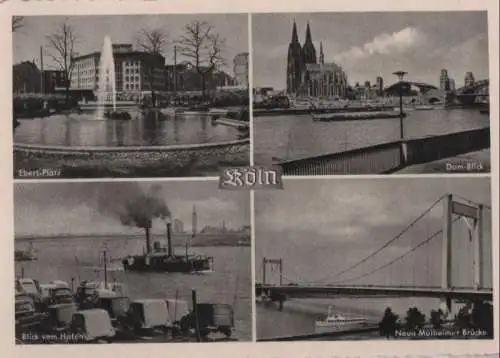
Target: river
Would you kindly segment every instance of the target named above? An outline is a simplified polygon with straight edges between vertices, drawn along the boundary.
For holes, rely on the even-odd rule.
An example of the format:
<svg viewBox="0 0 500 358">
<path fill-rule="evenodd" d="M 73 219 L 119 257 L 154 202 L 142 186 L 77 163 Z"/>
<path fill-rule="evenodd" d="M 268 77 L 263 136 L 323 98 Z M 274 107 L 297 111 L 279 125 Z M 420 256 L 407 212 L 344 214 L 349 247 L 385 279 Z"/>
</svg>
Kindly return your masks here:
<svg viewBox="0 0 500 358">
<path fill-rule="evenodd" d="M 190 252 L 197 254 L 214 256 L 215 272 L 203 274 L 161 273 L 142 273 L 121 271 L 121 263 L 119 259 L 129 254 L 140 253 L 144 245 L 144 240 L 120 238 L 61 238 L 32 240 L 38 260 L 31 262 L 16 262 L 16 276 L 20 276 L 24 267 L 24 276 L 37 279 L 42 283 L 54 280 L 63 280 L 69 283 L 73 277 L 77 285 L 80 280 L 103 280 L 102 260 L 99 255 L 105 247 L 111 259 L 109 279 L 124 283 L 127 287 L 129 295 L 132 299 L 147 298 L 177 298 L 190 302 L 192 289 L 196 289 L 199 302 L 220 303 L 232 304 L 235 311 L 235 328 L 234 337 L 240 340 L 247 341 L 252 339 L 250 248 L 245 246 L 235 247 L 226 246 L 210 247 L 191 247 Z M 26 249 L 26 243 L 16 243 L 16 249 Z M 179 248 L 179 254 L 185 250 Z"/>
<path fill-rule="evenodd" d="M 432 298 L 400 297 L 340 297 L 319 299 L 292 299 L 285 301 L 283 311 L 279 312 L 277 303 L 256 303 L 257 339 L 270 339 L 278 337 L 314 333 L 314 320 L 325 318 L 330 304 L 334 305 L 334 311 L 349 317 L 365 317 L 368 321 L 378 323 L 383 316 L 384 309 L 390 306 L 403 322 L 409 307 L 416 307 L 429 318 L 431 310 L 435 310 L 441 307 L 440 300 Z M 326 242 L 316 238 L 312 232 L 308 231 L 301 236 L 290 232 L 277 230 L 272 233 L 259 228 L 259 219 L 257 215 L 255 238 L 256 282 L 262 282 L 262 258 L 283 258 L 283 284 L 313 283 L 326 284 L 335 280 L 335 274 L 374 249 L 359 244 L 340 244 L 332 238 Z M 425 251 L 411 255 L 389 267 L 365 278 L 354 281 L 348 281 L 344 284 L 407 285 L 413 283 L 417 286 L 439 286 L 441 275 L 441 240 L 432 240 Z M 463 227 L 458 225 L 454 230 L 455 237 L 465 239 L 452 241 L 452 285 L 456 287 L 472 287 L 472 243 L 468 239 Z M 491 217 L 486 219 L 482 259 L 484 287 L 492 287 L 493 277 L 491 246 Z M 354 277 L 390 260 L 398 254 L 396 250 L 393 254 L 367 266 L 362 265 L 352 274 L 344 277 Z M 268 265 L 266 271 L 266 283 L 276 285 L 279 281 L 279 269 Z M 381 338 L 377 333 L 343 337 L 339 339 Z M 461 305 L 454 303 L 452 307 L 452 316 L 457 313 Z M 411 236 L 408 240 L 412 248 L 417 241 Z M 430 225 L 429 232 L 434 232 L 434 225 Z M 256 209 L 260 199 L 256 196 Z"/>
<path fill-rule="evenodd" d="M 266 165 L 271 164 L 273 157 L 285 160 L 289 160 L 329 153 L 334 153 L 389 142 L 400 139 L 400 128 L 399 119 L 385 119 L 330 122 L 314 122 L 309 115 L 288 115 L 284 116 L 262 116 L 254 119 L 254 160 L 256 165 Z M 430 136 L 483 128 L 489 126 L 489 117 L 480 113 L 477 109 L 435 109 L 433 110 L 419 110 L 407 111 L 408 116 L 404 120 L 404 136 L 408 139 Z"/>
</svg>

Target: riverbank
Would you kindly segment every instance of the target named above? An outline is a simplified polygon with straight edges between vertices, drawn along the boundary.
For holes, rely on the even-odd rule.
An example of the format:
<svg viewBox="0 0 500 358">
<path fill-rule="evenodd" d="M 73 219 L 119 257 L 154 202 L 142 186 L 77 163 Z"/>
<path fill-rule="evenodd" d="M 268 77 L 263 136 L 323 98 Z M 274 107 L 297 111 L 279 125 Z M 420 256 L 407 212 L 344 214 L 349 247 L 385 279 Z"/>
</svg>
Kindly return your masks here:
<svg viewBox="0 0 500 358">
<path fill-rule="evenodd" d="M 386 111 L 393 110 L 394 106 L 381 105 L 377 106 L 357 106 L 339 107 L 317 108 L 275 108 L 269 109 L 265 108 L 261 109 L 253 109 L 253 117 L 270 116 L 294 115 L 309 114 L 324 114 L 328 113 L 351 112 L 378 111 Z"/>
<path fill-rule="evenodd" d="M 187 238 L 190 240 L 190 246 L 195 247 L 204 247 L 211 246 L 215 247 L 220 246 L 250 246 L 250 235 L 243 233 L 222 233 L 205 234 L 199 233 L 192 237 L 192 234 L 188 233 L 174 233 L 172 239 L 173 244 L 177 246 L 183 246 Z M 91 240 L 102 240 L 103 238 L 109 240 L 144 240 L 145 238 L 144 234 L 132 234 L 130 235 L 120 234 L 110 235 L 99 235 L 57 236 L 15 237 L 15 243 L 23 243 L 27 242 L 32 243 L 54 240 L 76 240 L 84 238 Z M 159 234 L 154 234 L 150 236 L 152 241 L 165 241 L 165 235 Z"/>
<path fill-rule="evenodd" d="M 319 121 L 324 122 L 337 121 L 358 120 L 381 119 L 397 118 L 406 117 L 406 113 L 401 114 L 396 111 L 364 111 L 362 112 L 345 112 L 326 114 L 312 115 L 313 121 Z"/>
</svg>

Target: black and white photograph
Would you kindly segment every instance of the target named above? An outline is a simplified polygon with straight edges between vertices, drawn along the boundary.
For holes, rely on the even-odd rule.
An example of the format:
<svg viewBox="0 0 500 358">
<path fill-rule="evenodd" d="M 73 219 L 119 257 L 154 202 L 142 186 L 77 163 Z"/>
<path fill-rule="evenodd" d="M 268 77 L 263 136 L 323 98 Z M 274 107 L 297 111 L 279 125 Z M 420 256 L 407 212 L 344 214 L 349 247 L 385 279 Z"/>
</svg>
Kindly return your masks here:
<svg viewBox="0 0 500 358">
<path fill-rule="evenodd" d="M 15 215 L 15 328 L 17 344 L 36 344 L 210 342 L 252 341 L 250 219 L 249 192 L 220 190 L 214 181 L 198 182 L 126 182 L 20 183 L 14 185 Z"/>
<path fill-rule="evenodd" d="M 490 131 L 488 37 L 487 11 L 437 12 L 404 12 L 262 13 L 252 14 L 253 119 L 254 165 L 275 165 L 282 168 L 284 175 L 303 175 L 366 174 L 479 173 L 490 172 Z"/>
<path fill-rule="evenodd" d="M 249 165 L 250 149 L 249 127 L 248 14 L 161 14 L 155 15 L 18 16 L 12 17 L 13 55 L 13 131 L 14 177 L 24 179 L 43 178 L 170 177 L 217 176 L 221 168 Z"/>
<path fill-rule="evenodd" d="M 441 178 L 331 179 L 316 178 L 284 180 L 286 190 L 267 193 L 258 190 L 255 195 L 255 281 L 257 341 L 309 341 L 392 340 L 490 340 L 494 338 L 492 224 L 490 178 Z"/>
</svg>

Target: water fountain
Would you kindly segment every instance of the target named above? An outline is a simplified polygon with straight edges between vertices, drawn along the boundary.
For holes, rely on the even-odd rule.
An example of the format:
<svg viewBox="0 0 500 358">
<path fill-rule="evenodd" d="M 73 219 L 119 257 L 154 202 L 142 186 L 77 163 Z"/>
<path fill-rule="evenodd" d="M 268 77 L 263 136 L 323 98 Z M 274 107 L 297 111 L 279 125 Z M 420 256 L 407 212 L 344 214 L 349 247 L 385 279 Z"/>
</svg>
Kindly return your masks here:
<svg viewBox="0 0 500 358">
<path fill-rule="evenodd" d="M 110 36 L 105 36 L 98 71 L 96 101 L 81 103 L 77 112 L 68 114 L 58 113 L 51 116 L 50 121 L 43 118 L 21 119 L 15 125 L 14 142 L 14 151 L 19 159 L 17 166 L 21 168 L 31 163 L 31 157 L 36 154 L 39 167 L 53 167 L 55 162 L 62 166 L 62 175 L 81 175 L 63 173 L 72 171 L 90 173 L 102 171 L 109 172 L 120 176 L 124 173 L 138 173 L 146 167 L 162 173 L 166 171 L 167 163 L 172 173 L 179 170 L 193 167 L 191 158 L 195 157 L 205 166 L 216 166 L 221 157 L 227 162 L 230 157 L 239 162 L 242 152 L 246 156 L 249 151 L 249 138 L 240 138 L 240 133 L 237 128 L 222 126 L 208 126 L 209 117 L 205 115 L 196 115 L 180 119 L 156 113 L 141 112 L 136 103 L 119 99 L 116 95 L 123 89 L 116 86 L 115 60 Z M 138 60 L 139 67 L 144 65 Z"/>
<path fill-rule="evenodd" d="M 98 105 L 96 115 L 96 119 L 104 119 L 105 108 L 106 109 L 112 108 L 112 113 L 116 113 L 116 87 L 115 68 L 111 38 L 107 34 L 104 38 L 104 43 L 100 58 L 99 71 L 99 76 L 97 92 L 97 97 Z"/>
</svg>

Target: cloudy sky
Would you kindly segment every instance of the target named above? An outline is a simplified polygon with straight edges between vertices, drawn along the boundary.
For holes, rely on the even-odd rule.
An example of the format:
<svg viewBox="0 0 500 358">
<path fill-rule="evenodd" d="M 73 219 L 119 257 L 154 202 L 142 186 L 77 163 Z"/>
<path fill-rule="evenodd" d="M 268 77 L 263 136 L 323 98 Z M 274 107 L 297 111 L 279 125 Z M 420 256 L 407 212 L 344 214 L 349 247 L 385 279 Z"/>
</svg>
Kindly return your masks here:
<svg viewBox="0 0 500 358">
<path fill-rule="evenodd" d="M 75 51 L 81 54 L 102 50 L 104 36 L 109 35 L 113 43 L 136 43 L 137 35 L 142 29 L 162 29 L 167 33 L 170 40 L 178 40 L 183 34 L 183 27 L 192 21 L 197 19 L 211 23 L 219 34 L 226 38 L 226 50 L 223 54 L 229 65 L 226 69 L 232 74 L 232 61 L 235 55 L 242 52 L 248 52 L 248 16 L 244 14 L 202 15 L 143 15 L 87 16 L 72 16 L 68 17 L 75 30 L 78 40 Z M 35 59 L 39 63 L 40 46 L 46 46 L 45 50 L 48 52 L 47 41 L 46 37 L 54 32 L 66 17 L 59 16 L 31 16 L 25 18 L 23 27 L 13 34 L 13 43 L 14 63 Z M 173 46 L 171 45 L 163 52 L 167 63 L 174 63 Z M 45 64 L 50 65 L 49 57 L 45 56 Z M 182 55 L 178 54 L 177 61 L 183 61 Z"/>
<path fill-rule="evenodd" d="M 112 208 L 120 206 L 126 196 L 149 191 L 153 184 L 125 182 L 105 183 L 68 183 L 16 184 L 14 188 L 15 212 L 15 230 L 16 236 L 34 235 L 91 234 L 124 233 L 142 232 L 142 230 L 122 225 L 118 215 L 113 215 Z M 206 225 L 219 226 L 224 219 L 228 227 L 236 229 L 249 224 L 250 220 L 248 192 L 239 192 L 219 190 L 217 182 L 167 182 L 159 184 L 158 196 L 164 199 L 174 218 L 178 218 L 184 221 L 186 231 L 191 230 L 192 207 L 196 204 L 198 231 Z M 153 223 L 153 231 L 164 233 L 164 225 L 159 219 Z"/>
<path fill-rule="evenodd" d="M 351 84 L 368 80 L 374 83 L 376 76 L 382 75 L 386 84 L 394 82 L 395 78 L 392 72 L 401 69 L 408 72 L 408 79 L 438 85 L 440 70 L 445 67 L 458 86 L 463 86 L 465 71 L 472 71 L 478 79 L 488 78 L 488 58 L 487 13 L 483 12 L 403 13 L 358 13 L 284 14 L 260 14 L 252 16 L 254 72 L 254 83 L 255 87 L 270 86 L 280 89 L 286 87 L 286 62 L 288 45 L 291 39 L 293 19 L 296 20 L 300 43 L 304 44 L 306 24 L 310 22 L 312 37 L 318 55 L 320 42 L 322 42 L 325 54 L 325 62 L 335 62 L 344 68 Z"/>
<path fill-rule="evenodd" d="M 255 194 L 256 266 L 260 267 L 260 260 L 264 257 L 280 257 L 284 259 L 285 272 L 293 279 L 307 278 L 306 281 L 317 282 L 348 267 L 375 250 L 399 233 L 444 194 L 453 193 L 474 201 L 490 205 L 490 183 L 488 179 L 407 179 L 388 178 L 379 180 L 370 179 L 330 180 L 317 179 L 303 180 L 289 180 L 284 182 L 284 190 Z M 376 256 L 350 273 L 336 278 L 341 280 L 356 276 L 387 263 L 417 245 L 442 228 L 442 205 L 438 204 L 406 233 L 380 255 Z M 405 272 L 423 280 L 430 271 L 440 272 L 441 236 L 437 236 L 430 243 L 398 263 L 390 273 L 396 276 Z M 454 226 L 453 236 L 454 272 L 465 282 L 472 280 L 471 272 L 472 248 L 465 220 L 460 220 Z M 491 255 L 491 212 L 485 222 L 485 255 Z M 381 270 L 378 279 L 387 280 L 388 271 Z M 491 261 L 485 263 L 491 269 Z"/>
</svg>

